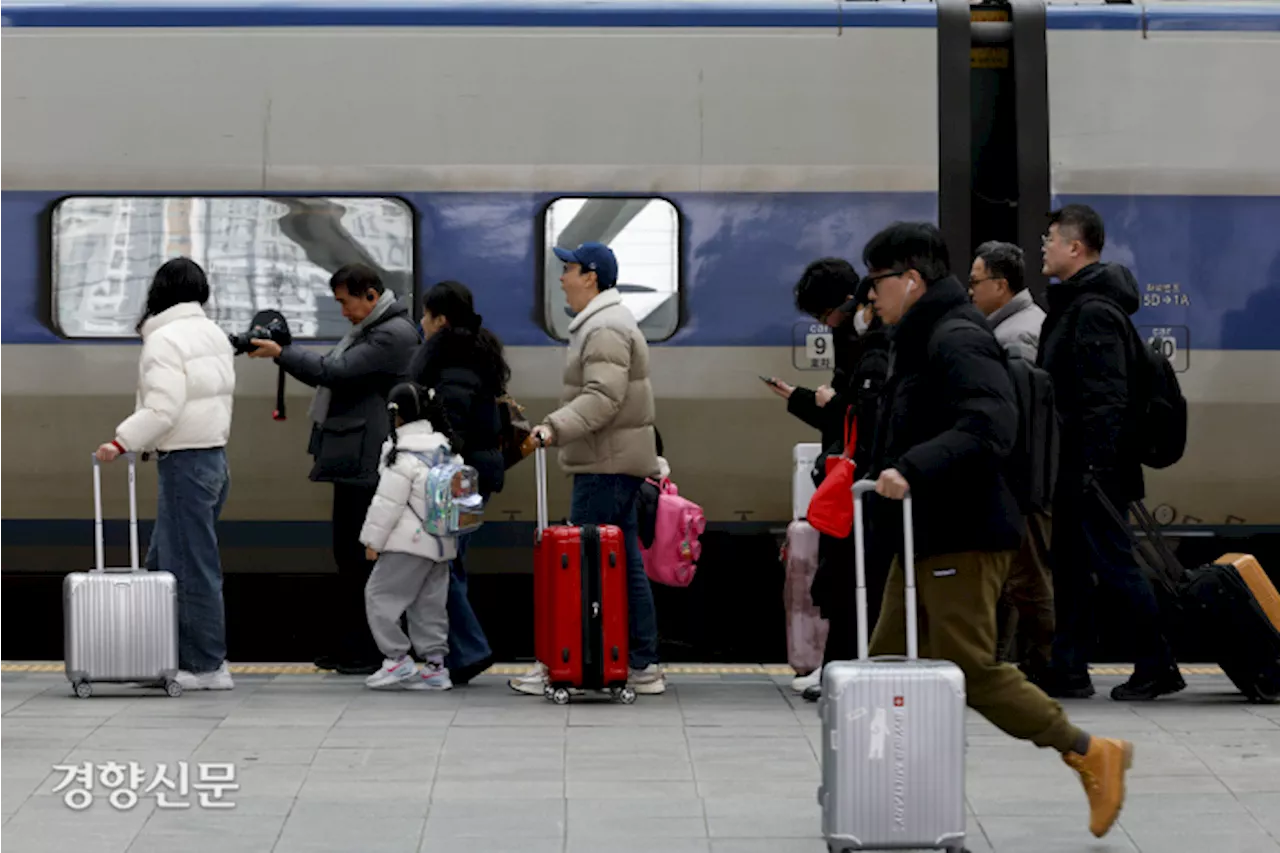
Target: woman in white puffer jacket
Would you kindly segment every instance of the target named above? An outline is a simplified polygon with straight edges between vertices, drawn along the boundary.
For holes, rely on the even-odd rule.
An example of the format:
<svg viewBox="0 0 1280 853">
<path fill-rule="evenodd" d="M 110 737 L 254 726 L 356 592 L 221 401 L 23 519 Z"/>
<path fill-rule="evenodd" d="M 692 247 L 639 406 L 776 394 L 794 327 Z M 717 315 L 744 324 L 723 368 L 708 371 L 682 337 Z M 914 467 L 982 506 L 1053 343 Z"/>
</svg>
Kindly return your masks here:
<svg viewBox="0 0 1280 853">
<path fill-rule="evenodd" d="M 379 464 L 379 482 L 360 535 L 369 559 L 377 561 L 365 588 L 366 612 L 372 636 L 385 657 L 382 667 L 366 679 L 367 686 L 377 689 L 449 690 L 452 685 L 444 660 L 448 652 L 448 625 L 447 599 L 450 581 L 450 561 L 456 557 L 457 541 L 455 536 L 437 536 L 424 531 L 427 477 L 432 466 L 447 462 L 462 463 L 461 446 L 449 426 L 443 407 L 434 397 L 434 392 L 416 383 L 401 383 L 389 391 L 388 408 L 394 421 Z M 419 670 L 409 653 L 411 644 L 427 663 Z M 399 621 L 405 616 L 409 630 L 407 637 Z"/>
<path fill-rule="evenodd" d="M 230 480 L 225 447 L 229 438 L 235 386 L 234 352 L 226 333 L 206 315 L 202 307 L 210 295 L 205 272 L 192 260 L 179 257 L 164 264 L 155 274 L 138 328 L 143 341 L 135 412 L 117 427 L 115 439 L 99 446 L 96 456 L 106 463 L 123 453 L 155 452 L 159 477 L 158 508 L 146 560 L 147 569 L 171 572 L 178 582 L 179 670 L 176 679 L 187 690 L 233 688 L 227 667 L 222 577 L 216 523 L 229 492 Z"/>
</svg>

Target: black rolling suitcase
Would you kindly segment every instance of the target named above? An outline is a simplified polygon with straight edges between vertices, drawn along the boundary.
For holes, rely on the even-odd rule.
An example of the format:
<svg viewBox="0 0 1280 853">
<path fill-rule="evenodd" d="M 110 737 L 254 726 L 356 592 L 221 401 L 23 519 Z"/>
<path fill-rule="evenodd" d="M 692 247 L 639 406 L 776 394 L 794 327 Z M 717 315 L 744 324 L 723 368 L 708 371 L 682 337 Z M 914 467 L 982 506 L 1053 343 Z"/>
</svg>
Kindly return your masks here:
<svg viewBox="0 0 1280 853">
<path fill-rule="evenodd" d="M 1142 502 L 1134 502 L 1130 507 L 1145 535 L 1145 541 L 1133 534 L 1131 527 L 1101 491 L 1097 491 L 1104 505 L 1128 530 L 1139 557 L 1152 574 L 1166 627 L 1179 632 L 1192 632 L 1239 690 L 1252 702 L 1267 703 L 1280 702 L 1280 632 L 1268 617 L 1251 588 L 1233 562 L 1222 561 L 1187 570 L 1180 563 Z"/>
</svg>

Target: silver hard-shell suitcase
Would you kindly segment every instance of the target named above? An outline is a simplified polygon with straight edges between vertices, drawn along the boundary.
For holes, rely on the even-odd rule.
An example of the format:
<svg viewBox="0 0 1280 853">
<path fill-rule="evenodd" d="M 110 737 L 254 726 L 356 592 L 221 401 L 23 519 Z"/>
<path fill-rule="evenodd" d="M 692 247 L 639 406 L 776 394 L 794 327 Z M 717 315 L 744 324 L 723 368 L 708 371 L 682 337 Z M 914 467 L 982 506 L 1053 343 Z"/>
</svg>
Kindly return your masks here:
<svg viewBox="0 0 1280 853">
<path fill-rule="evenodd" d="M 164 687 L 169 696 L 181 696 L 182 686 L 174 679 L 178 669 L 177 585 L 173 573 L 139 569 L 135 454 L 127 454 L 129 483 L 131 568 L 105 568 L 100 462 L 93 457 L 96 570 L 67 574 L 64 580 L 64 636 L 65 670 L 77 696 L 87 699 L 92 693 L 92 682 L 143 683 Z"/>
<path fill-rule="evenodd" d="M 919 660 L 911 497 L 903 500 L 905 544 L 902 560 L 906 591 L 907 657 L 869 658 L 862 495 L 874 489 L 873 481 L 863 480 L 854 484 L 856 572 L 859 660 L 828 663 L 823 672 L 819 710 L 822 722 L 822 784 L 818 795 L 822 810 L 823 833 L 830 850 L 941 849 L 962 852 L 966 834 L 965 783 L 965 678 L 960 668 L 950 661 Z"/>
</svg>

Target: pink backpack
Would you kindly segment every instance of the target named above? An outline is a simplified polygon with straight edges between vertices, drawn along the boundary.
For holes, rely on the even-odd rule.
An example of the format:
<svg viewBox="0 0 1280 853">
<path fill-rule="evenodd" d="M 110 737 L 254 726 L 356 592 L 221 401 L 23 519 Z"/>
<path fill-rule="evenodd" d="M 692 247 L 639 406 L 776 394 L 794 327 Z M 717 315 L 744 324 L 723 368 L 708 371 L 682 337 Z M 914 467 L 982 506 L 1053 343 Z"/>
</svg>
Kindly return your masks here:
<svg viewBox="0 0 1280 853">
<path fill-rule="evenodd" d="M 652 548 L 642 548 L 642 556 L 647 575 L 653 581 L 667 586 L 686 587 L 692 582 L 701 552 L 699 537 L 706 525 L 703 509 L 690 500 L 679 496 L 677 486 L 667 478 L 658 483 L 650 480 L 659 490 L 654 538 Z"/>
</svg>

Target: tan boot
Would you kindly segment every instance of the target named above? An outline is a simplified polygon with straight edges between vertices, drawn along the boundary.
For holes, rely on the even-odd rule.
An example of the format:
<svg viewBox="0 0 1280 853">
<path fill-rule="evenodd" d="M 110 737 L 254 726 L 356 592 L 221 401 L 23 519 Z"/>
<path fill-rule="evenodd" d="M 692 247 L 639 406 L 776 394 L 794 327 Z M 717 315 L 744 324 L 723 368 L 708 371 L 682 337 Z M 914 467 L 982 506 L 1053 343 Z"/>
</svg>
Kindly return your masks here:
<svg viewBox="0 0 1280 853">
<path fill-rule="evenodd" d="M 1102 837 L 1110 830 L 1120 813 L 1125 797 L 1125 772 L 1131 767 L 1134 749 L 1132 742 L 1113 739 L 1092 737 L 1087 754 L 1082 756 L 1076 753 L 1063 754 L 1063 761 L 1080 775 L 1090 806 L 1090 830 L 1096 837 Z"/>
</svg>

